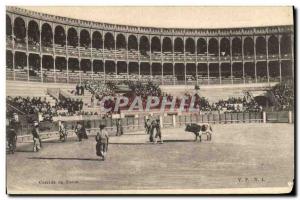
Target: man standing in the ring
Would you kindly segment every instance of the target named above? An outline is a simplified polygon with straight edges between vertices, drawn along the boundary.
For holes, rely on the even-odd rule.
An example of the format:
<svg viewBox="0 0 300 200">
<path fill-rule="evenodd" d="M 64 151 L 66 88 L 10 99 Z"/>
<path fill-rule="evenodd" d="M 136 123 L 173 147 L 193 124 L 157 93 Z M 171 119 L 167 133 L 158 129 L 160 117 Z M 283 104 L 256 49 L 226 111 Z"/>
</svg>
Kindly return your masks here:
<svg viewBox="0 0 300 200">
<path fill-rule="evenodd" d="M 109 137 L 107 131 L 103 128 L 105 128 L 105 125 L 100 125 L 99 128 L 100 128 L 100 132 L 97 132 L 95 139 L 97 141 L 96 148 L 96 154 L 101 157 L 104 162 L 108 149 Z"/>
</svg>

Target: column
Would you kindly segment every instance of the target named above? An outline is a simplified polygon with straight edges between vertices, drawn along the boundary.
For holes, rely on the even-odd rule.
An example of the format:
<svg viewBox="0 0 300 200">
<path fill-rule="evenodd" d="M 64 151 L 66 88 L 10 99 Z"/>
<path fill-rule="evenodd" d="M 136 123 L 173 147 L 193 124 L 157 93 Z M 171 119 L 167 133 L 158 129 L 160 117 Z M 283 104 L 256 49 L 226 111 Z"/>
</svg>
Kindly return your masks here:
<svg viewBox="0 0 300 200">
<path fill-rule="evenodd" d="M 184 36 L 183 39 L 183 48 L 184 62 L 184 76 L 185 82 L 184 80 L 185 85 L 187 85 L 186 78 L 186 55 L 185 46 L 186 40 Z"/>
<path fill-rule="evenodd" d="M 149 34 L 149 41 L 150 55 L 150 59 L 149 57 L 150 61 L 150 70 L 151 80 L 153 80 L 152 73 L 153 75 L 152 70 L 152 53 L 151 44 L 152 40 L 151 42 L 152 38 Z"/>
<path fill-rule="evenodd" d="M 81 49 L 80 40 L 80 28 L 77 28 L 78 38 L 78 48 L 77 46 L 78 50 L 78 55 L 79 69 L 79 79 L 81 85 L 81 80 L 82 82 L 81 77 L 81 60 L 80 53 Z"/>
<path fill-rule="evenodd" d="M 255 74 L 255 81 L 257 84 L 257 73 L 256 64 L 257 66 L 256 57 L 256 36 L 253 36 L 254 48 L 254 60 Z"/>
<path fill-rule="evenodd" d="M 172 115 L 172 120 L 174 129 L 176 126 L 176 115 Z"/>
<path fill-rule="evenodd" d="M 162 86 L 164 84 L 163 73 L 163 65 L 162 56 L 163 58 L 162 53 L 162 38 L 160 35 L 159 39 L 160 37 L 160 43 L 161 47 L 160 45 L 161 53 L 160 51 L 161 55 L 160 53 L 161 57 L 161 60 L 160 58 L 161 62 L 161 67 L 162 71 L 161 69 L 162 73 L 162 81 L 161 79 Z"/>
<path fill-rule="evenodd" d="M 278 34 L 278 42 L 279 40 L 278 45 L 278 49 L 279 47 L 278 51 L 279 55 L 278 56 L 279 72 L 280 78 L 280 82 L 282 82 L 282 77 L 281 73 L 282 73 L 281 69 L 282 65 L 281 60 L 281 36 L 282 35 Z"/>
<path fill-rule="evenodd" d="M 266 112 L 264 110 L 262 114 L 263 114 L 263 123 L 266 123 Z"/>
<path fill-rule="evenodd" d="M 106 82 L 106 75 L 105 64 L 104 51 L 105 37 L 103 29 L 102 31 L 102 39 L 103 37 L 102 42 L 102 56 L 103 68 L 104 78 L 104 82 Z"/>
<path fill-rule="evenodd" d="M 27 79 L 28 77 L 27 81 L 30 81 L 29 70 L 29 57 L 28 42 L 28 18 L 26 18 L 25 25 L 26 34 L 25 38 L 26 46 L 26 56 L 27 62 L 26 60 L 27 64 L 26 62 L 27 68 Z"/>
<path fill-rule="evenodd" d="M 140 40 L 140 36 L 138 33 L 137 38 L 138 52 L 138 62 L 139 76 L 138 75 L 139 79 L 141 79 L 140 68 L 140 45 L 139 44 Z"/>
<path fill-rule="evenodd" d="M 56 84 L 56 61 L 55 63 L 56 58 L 55 45 L 55 41 L 53 40 L 55 40 L 54 36 L 55 34 L 55 30 L 54 23 L 52 23 L 52 33 L 53 47 L 53 59 L 54 73 L 54 81 Z"/>
<path fill-rule="evenodd" d="M 198 86 L 198 66 L 197 53 L 198 55 L 197 48 L 197 39 L 198 38 L 194 37 L 195 45 L 195 59 L 196 73 L 196 83 Z"/>
<path fill-rule="evenodd" d="M 218 60 L 219 74 L 219 83 L 222 84 L 222 76 L 221 78 L 222 75 L 221 70 L 220 55 L 220 37 L 218 37 Z"/>
<path fill-rule="evenodd" d="M 241 36 L 242 44 L 242 62 L 243 76 L 243 82 L 245 85 L 245 77 L 244 62 L 244 38 L 245 37 Z"/>
<path fill-rule="evenodd" d="M 295 75 L 294 74 L 294 37 L 293 39 L 294 35 L 292 33 L 291 36 L 291 56 L 292 70 L 292 71 L 293 80 Z"/>
<path fill-rule="evenodd" d="M 231 79 L 231 83 L 233 84 L 233 77 L 232 64 L 233 66 L 232 57 L 232 37 L 229 38 L 230 44 L 230 63 L 231 77 L 230 75 Z"/>
<path fill-rule="evenodd" d="M 209 39 L 210 38 L 206 37 L 206 45 L 207 49 L 206 54 L 207 65 L 208 77 L 207 76 L 208 86 L 209 84 L 209 76 L 210 78 L 209 73 L 209 63 L 208 59 L 209 61 L 208 56 L 209 52 L 208 51 L 208 47 Z"/>
<path fill-rule="evenodd" d="M 117 68 L 116 53 L 117 49 L 116 45 L 117 41 L 116 37 L 116 33 L 114 30 L 114 57 L 115 69 L 115 73 L 116 75 L 114 76 L 118 77 L 117 72 Z"/>
<path fill-rule="evenodd" d="M 12 62 L 13 66 L 13 80 L 15 80 L 15 53 L 14 49 L 13 50 L 12 52 L 13 56 L 13 62 L 12 60 L 13 64 Z M 14 48 L 14 45 L 13 43 L 13 49 Z"/>
<path fill-rule="evenodd" d="M 128 36 L 129 38 L 128 33 L 126 33 L 126 58 L 127 72 L 127 79 L 129 79 L 129 68 L 128 53 Z"/>
<path fill-rule="evenodd" d="M 173 85 L 176 85 L 176 82 L 175 77 L 176 79 L 175 70 L 175 59 L 174 55 L 175 57 L 174 53 L 175 55 L 174 48 L 174 37 L 172 34 L 172 58 L 173 72 Z"/>
<path fill-rule="evenodd" d="M 90 49 L 91 64 L 92 78 L 94 81 L 94 76 L 93 61 L 93 37 L 92 36 L 93 32 L 91 28 L 90 31 L 90 36 L 91 40 Z"/>
<path fill-rule="evenodd" d="M 267 64 L 267 81 L 269 84 L 269 58 L 268 55 L 269 57 L 268 53 L 269 49 L 268 51 L 268 39 L 267 35 L 265 35 L 266 45 L 266 52 L 267 60 L 266 58 Z"/>
<path fill-rule="evenodd" d="M 39 21 L 39 25 L 40 31 L 39 30 L 40 36 L 39 40 L 40 42 L 40 46 L 39 44 L 40 48 L 40 64 L 41 78 L 41 82 L 43 82 L 43 72 L 42 57 L 43 57 L 42 52 L 42 36 L 41 38 L 42 32 L 42 25 L 41 21 Z"/>
<path fill-rule="evenodd" d="M 68 60 L 69 60 L 68 55 L 68 28 L 65 24 L 65 31 L 66 35 L 65 33 L 66 39 L 65 37 L 66 41 L 66 61 L 67 75 L 67 83 L 69 83 L 69 75 Z"/>
<path fill-rule="evenodd" d="M 11 20 L 12 24 L 12 47 L 13 61 L 13 80 L 15 80 L 15 44 L 14 37 L 15 39 L 14 30 L 14 15 L 12 15 L 12 22 Z"/>
</svg>

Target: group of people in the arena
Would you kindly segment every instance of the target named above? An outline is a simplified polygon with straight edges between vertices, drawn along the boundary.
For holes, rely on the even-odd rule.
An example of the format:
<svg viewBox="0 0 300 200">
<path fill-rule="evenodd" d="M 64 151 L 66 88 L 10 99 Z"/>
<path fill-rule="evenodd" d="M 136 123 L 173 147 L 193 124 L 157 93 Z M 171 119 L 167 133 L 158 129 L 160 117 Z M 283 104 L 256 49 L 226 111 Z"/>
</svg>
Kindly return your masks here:
<svg viewBox="0 0 300 200">
<path fill-rule="evenodd" d="M 75 95 L 82 95 L 80 96 L 84 95 L 85 87 L 83 84 L 80 83 L 76 85 L 75 89 L 74 93 L 75 91 Z"/>
<path fill-rule="evenodd" d="M 99 156 L 104 161 L 107 154 L 109 142 L 109 135 L 106 129 L 105 130 L 106 125 L 105 125 L 102 120 L 98 130 L 96 130 L 96 134 L 95 138 L 96 142 L 96 155 Z M 159 119 L 153 119 L 149 118 L 145 120 L 145 131 L 149 136 L 149 141 L 155 144 L 158 142 L 162 144 L 163 143 L 162 136 L 160 121 Z M 16 119 L 15 114 L 9 119 L 9 125 L 7 129 L 7 138 L 9 150 L 10 153 L 14 153 L 16 149 L 17 135 L 18 123 L 20 122 Z M 42 137 L 40 129 L 40 123 L 36 120 L 31 123 L 32 124 L 31 133 L 33 142 L 32 145 L 33 152 L 38 152 L 43 148 L 42 141 Z M 74 128 L 74 131 L 80 143 L 84 139 L 88 139 L 88 131 L 86 127 L 83 122 L 77 122 Z M 66 142 L 67 140 L 68 132 L 72 130 L 68 128 L 67 123 L 63 121 L 58 121 L 58 130 L 57 132 L 59 141 Z M 124 134 L 123 126 L 121 119 L 116 119 L 116 136 L 120 136 Z"/>
<path fill-rule="evenodd" d="M 161 129 L 160 120 L 158 119 L 152 119 L 152 120 L 148 118 L 145 122 L 145 130 L 146 132 L 149 136 L 149 141 L 155 143 L 155 145 L 158 141 L 158 138 L 161 144 L 163 143 Z"/>
</svg>

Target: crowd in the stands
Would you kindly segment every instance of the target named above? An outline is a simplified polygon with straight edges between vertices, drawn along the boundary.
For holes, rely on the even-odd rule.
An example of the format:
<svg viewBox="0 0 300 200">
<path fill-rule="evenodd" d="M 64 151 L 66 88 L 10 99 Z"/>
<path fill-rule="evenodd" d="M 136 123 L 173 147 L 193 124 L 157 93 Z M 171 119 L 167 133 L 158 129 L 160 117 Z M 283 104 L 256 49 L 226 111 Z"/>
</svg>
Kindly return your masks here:
<svg viewBox="0 0 300 200">
<path fill-rule="evenodd" d="M 68 98 L 60 98 L 60 100 L 56 100 L 55 104 L 51 105 L 49 101 L 48 102 L 46 98 L 36 97 L 22 97 L 20 96 L 16 97 L 12 97 L 8 96 L 7 99 L 7 104 L 17 111 L 23 114 L 29 115 L 34 114 L 40 114 L 46 122 L 47 121 L 51 121 L 53 117 L 57 116 L 63 113 L 65 115 L 72 115 L 77 114 L 82 110 L 83 104 L 82 100 L 75 100 Z"/>
<path fill-rule="evenodd" d="M 151 109 L 160 109 L 164 99 L 168 102 L 175 102 L 175 110 L 182 106 L 182 97 L 176 97 L 161 91 L 160 87 L 152 82 L 145 83 L 129 81 L 124 82 L 123 85 L 127 89 L 122 92 L 117 84 L 113 82 L 108 82 L 104 84 L 96 81 L 88 81 L 77 85 L 72 92 L 76 95 L 84 95 L 84 90 L 88 91 L 92 94 L 91 99 L 91 105 L 94 105 L 103 106 L 108 109 L 111 108 L 111 113 L 120 113 L 121 109 L 128 109 L 134 101 L 136 97 L 140 97 L 142 101 L 144 111 L 147 105 L 148 96 L 156 97 L 160 100 L 157 105 L 150 108 Z M 49 103 L 46 98 L 36 97 L 7 97 L 7 104 L 25 114 L 41 114 L 45 120 L 52 120 L 52 117 L 60 115 L 64 116 L 81 115 L 91 115 L 100 114 L 102 110 L 84 111 L 83 109 L 84 103 L 81 98 L 71 98 L 60 95 L 53 106 Z M 210 112 L 214 111 L 221 112 L 253 112 L 262 111 L 262 106 L 259 106 L 251 95 L 246 95 L 243 97 L 231 97 L 227 99 L 222 99 L 217 102 L 211 103 L 204 97 L 200 97 L 197 93 L 193 92 L 193 94 L 189 93 L 185 93 L 184 98 L 186 97 L 184 109 L 186 111 L 191 108 L 190 104 L 193 99 L 194 106 L 193 108 L 202 112 Z M 294 92 L 292 84 L 283 83 L 275 86 L 270 90 L 272 91 L 279 110 L 288 110 L 293 108 L 294 104 Z M 115 111 L 116 100 L 118 96 L 128 97 L 128 105 Z M 102 101 L 103 105 L 99 105 L 104 96 L 110 96 L 114 98 Z M 164 107 L 167 110 L 171 108 L 171 104 Z"/>
<path fill-rule="evenodd" d="M 277 110 L 293 110 L 294 108 L 294 86 L 292 82 L 283 82 L 283 83 L 275 85 L 271 90 L 271 92 L 273 92 L 275 98 L 275 102 L 274 103 Z"/>
</svg>

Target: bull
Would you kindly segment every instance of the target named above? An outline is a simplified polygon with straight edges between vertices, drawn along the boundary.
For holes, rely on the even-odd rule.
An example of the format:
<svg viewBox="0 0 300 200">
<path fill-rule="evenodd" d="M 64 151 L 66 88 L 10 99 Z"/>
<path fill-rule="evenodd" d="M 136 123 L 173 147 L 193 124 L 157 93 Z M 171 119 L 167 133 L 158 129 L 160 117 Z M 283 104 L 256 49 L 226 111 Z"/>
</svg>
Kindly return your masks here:
<svg viewBox="0 0 300 200">
<path fill-rule="evenodd" d="M 194 133 L 195 135 L 195 141 L 197 141 L 198 136 L 201 143 L 202 140 L 201 136 L 204 134 L 206 134 L 208 142 L 209 141 L 211 141 L 212 137 L 213 129 L 212 131 L 212 126 L 210 124 L 206 123 L 205 123 L 201 125 L 195 123 L 191 123 L 186 125 L 185 131 Z"/>
</svg>

